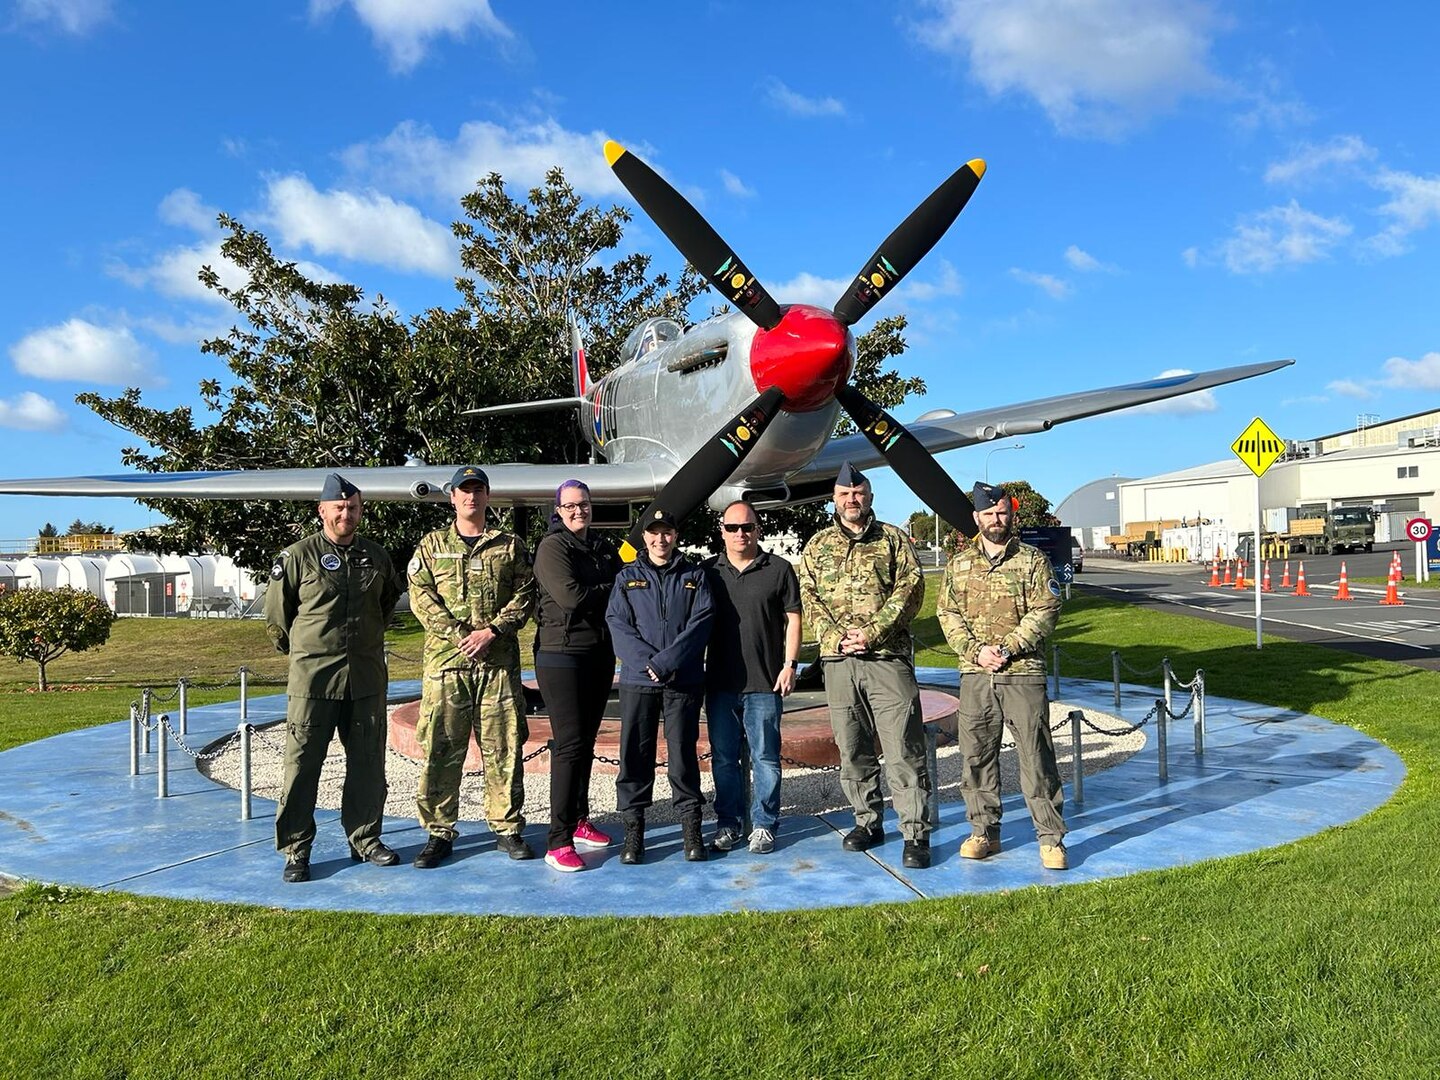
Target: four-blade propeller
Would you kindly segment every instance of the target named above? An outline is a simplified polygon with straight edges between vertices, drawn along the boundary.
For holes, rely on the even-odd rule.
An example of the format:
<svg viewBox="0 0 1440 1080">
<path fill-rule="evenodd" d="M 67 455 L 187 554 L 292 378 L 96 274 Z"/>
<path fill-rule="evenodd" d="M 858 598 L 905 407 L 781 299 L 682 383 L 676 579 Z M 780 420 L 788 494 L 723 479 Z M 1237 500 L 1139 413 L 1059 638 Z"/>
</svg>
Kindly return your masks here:
<svg viewBox="0 0 1440 1080">
<path fill-rule="evenodd" d="M 779 305 L 740 258 L 685 198 L 646 164 L 613 140 L 605 145 L 605 155 L 616 176 L 677 249 L 739 311 L 759 327 L 752 348 L 752 373 L 762 391 L 674 475 L 638 520 L 629 540 L 638 548 L 642 545 L 641 524 L 663 508 L 682 520 L 700 506 L 743 462 L 773 417 L 783 409 L 802 411 L 815 408 L 833 396 L 911 490 L 942 518 L 974 536 L 973 505 L 920 442 L 886 412 L 844 381 L 850 371 L 851 326 L 862 318 L 909 273 L 940 239 L 970 199 L 986 169 L 978 158 L 958 169 L 906 218 L 874 253 L 831 313 L 815 308 Z M 797 336 L 806 339 L 805 361 L 798 385 L 795 372 L 766 371 L 763 359 L 770 351 L 793 357 Z M 787 341 L 768 350 L 766 337 L 783 332 Z"/>
</svg>

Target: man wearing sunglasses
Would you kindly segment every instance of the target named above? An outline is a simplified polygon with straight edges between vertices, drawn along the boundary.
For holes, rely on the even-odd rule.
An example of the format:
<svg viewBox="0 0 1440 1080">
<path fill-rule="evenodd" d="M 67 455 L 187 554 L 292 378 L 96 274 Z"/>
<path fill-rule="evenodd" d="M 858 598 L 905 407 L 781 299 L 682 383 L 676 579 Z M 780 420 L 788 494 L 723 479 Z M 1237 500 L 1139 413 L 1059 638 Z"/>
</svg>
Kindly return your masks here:
<svg viewBox="0 0 1440 1080">
<path fill-rule="evenodd" d="M 723 553 L 706 562 L 715 602 L 715 616 L 706 661 L 706 711 L 714 777 L 717 826 L 711 847 L 727 852 L 742 840 L 741 817 L 744 810 L 744 785 L 740 767 L 741 740 L 749 745 L 753 782 L 749 851 L 760 855 L 773 851 L 781 793 L 780 728 L 782 698 L 793 692 L 801 634 L 799 579 L 790 563 L 759 548 L 761 533 L 755 509 L 743 500 L 732 502 L 722 514 Z"/>
</svg>

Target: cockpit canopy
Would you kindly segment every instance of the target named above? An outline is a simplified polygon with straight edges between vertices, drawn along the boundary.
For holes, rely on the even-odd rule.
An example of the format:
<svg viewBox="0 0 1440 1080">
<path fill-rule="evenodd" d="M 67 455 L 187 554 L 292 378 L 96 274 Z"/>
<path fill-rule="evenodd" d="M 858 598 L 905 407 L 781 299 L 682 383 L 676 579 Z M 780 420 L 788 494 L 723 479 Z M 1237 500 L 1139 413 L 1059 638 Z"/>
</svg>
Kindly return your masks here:
<svg viewBox="0 0 1440 1080">
<path fill-rule="evenodd" d="M 622 348 L 622 355 L 626 361 L 636 360 L 644 356 L 658 345 L 678 340 L 683 336 L 682 327 L 672 319 L 660 317 L 649 319 L 636 328 L 627 338 Z"/>
</svg>

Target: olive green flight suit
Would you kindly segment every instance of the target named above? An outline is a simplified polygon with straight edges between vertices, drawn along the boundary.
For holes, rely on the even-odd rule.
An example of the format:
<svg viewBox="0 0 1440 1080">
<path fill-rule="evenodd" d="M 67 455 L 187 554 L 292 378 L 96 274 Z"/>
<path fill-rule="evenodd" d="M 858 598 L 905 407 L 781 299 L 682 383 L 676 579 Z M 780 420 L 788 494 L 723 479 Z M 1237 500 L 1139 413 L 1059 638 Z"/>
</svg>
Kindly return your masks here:
<svg viewBox="0 0 1440 1080">
<path fill-rule="evenodd" d="M 484 766 L 484 802 L 487 821 L 495 833 L 517 835 L 524 829 L 522 751 L 528 737 L 517 634 L 536 606 L 536 589 L 529 555 L 519 537 L 490 528 L 468 546 L 453 524 L 423 537 L 408 568 L 412 610 L 425 629 L 421 710 L 416 735 L 427 756 L 417 787 L 417 817 L 430 835 L 452 840 L 458 835 L 459 787 L 472 731 L 481 749 Z M 497 636 L 477 662 L 461 653 L 458 643 L 476 629 L 491 627 Z"/>
<path fill-rule="evenodd" d="M 379 839 L 387 790 L 385 772 L 387 673 L 384 652 L 384 633 L 403 588 L 384 547 L 360 536 L 349 546 L 336 545 L 318 531 L 281 552 L 272 569 L 264 607 L 268 633 L 277 650 L 290 656 L 284 777 L 276 817 L 276 846 L 287 854 L 307 855 L 316 834 L 315 811 L 320 774 L 328 746 L 337 732 L 345 748 L 346 774 L 342 794 L 341 823 L 353 847 L 364 855 Z"/>
</svg>

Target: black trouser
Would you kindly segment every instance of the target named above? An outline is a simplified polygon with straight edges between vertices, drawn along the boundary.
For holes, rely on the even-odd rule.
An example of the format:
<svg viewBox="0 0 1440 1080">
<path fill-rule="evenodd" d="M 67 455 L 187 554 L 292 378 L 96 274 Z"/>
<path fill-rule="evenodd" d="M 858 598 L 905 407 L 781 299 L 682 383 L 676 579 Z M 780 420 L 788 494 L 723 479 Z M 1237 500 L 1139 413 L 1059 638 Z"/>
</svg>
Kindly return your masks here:
<svg viewBox="0 0 1440 1080">
<path fill-rule="evenodd" d="M 549 716 L 553 740 L 550 756 L 550 792 L 551 814 L 547 845 L 551 851 L 572 845 L 576 823 L 589 817 L 588 794 L 594 761 L 594 747 L 614 678 L 615 655 L 607 648 L 590 654 L 564 657 L 566 662 L 575 661 L 574 666 L 549 666 L 543 653 L 537 656 L 536 677 Z"/>
<path fill-rule="evenodd" d="M 620 689 L 621 724 L 619 776 L 617 782 L 617 807 L 627 821 L 634 821 L 652 804 L 658 732 L 662 719 L 667 746 L 668 774 L 673 794 L 673 806 L 682 816 L 699 814 L 703 805 L 697 749 L 703 688 L 651 688 L 622 685 Z"/>
</svg>

